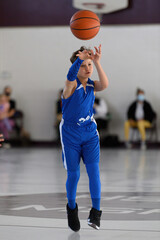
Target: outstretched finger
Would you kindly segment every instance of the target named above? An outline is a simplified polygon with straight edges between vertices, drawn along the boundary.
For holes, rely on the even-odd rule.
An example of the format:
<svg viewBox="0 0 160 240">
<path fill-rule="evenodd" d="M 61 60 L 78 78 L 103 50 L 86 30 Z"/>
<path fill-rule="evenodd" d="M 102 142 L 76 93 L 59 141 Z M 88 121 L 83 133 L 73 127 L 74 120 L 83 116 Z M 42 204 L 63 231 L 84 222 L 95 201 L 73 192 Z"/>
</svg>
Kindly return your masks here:
<svg viewBox="0 0 160 240">
<path fill-rule="evenodd" d="M 97 52 L 98 52 L 98 48 L 96 47 L 94 47 L 96 51 Z"/>
<path fill-rule="evenodd" d="M 99 46 L 99 53 L 101 53 L 101 43 Z"/>
</svg>

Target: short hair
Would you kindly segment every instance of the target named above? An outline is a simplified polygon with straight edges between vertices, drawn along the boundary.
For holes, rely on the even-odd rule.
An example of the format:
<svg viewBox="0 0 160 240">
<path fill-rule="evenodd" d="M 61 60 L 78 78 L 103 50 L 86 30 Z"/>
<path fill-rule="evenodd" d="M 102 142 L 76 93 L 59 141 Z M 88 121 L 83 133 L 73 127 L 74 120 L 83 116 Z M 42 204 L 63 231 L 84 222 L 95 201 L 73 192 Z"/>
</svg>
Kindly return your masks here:
<svg viewBox="0 0 160 240">
<path fill-rule="evenodd" d="M 10 88 L 12 90 L 11 86 L 8 85 L 4 87 L 4 91 L 8 88 Z"/>
<path fill-rule="evenodd" d="M 140 92 L 143 92 L 145 95 L 145 91 L 139 88 L 137 88 L 136 93 L 137 96 Z"/>
<path fill-rule="evenodd" d="M 86 46 L 80 46 L 82 47 L 78 50 L 74 52 L 73 53 L 70 59 L 71 63 L 73 64 L 76 60 L 78 57 L 79 56 L 75 56 L 80 52 L 78 51 L 84 52 L 82 51 L 86 50 L 90 51 L 90 49 L 85 47 Z"/>
</svg>

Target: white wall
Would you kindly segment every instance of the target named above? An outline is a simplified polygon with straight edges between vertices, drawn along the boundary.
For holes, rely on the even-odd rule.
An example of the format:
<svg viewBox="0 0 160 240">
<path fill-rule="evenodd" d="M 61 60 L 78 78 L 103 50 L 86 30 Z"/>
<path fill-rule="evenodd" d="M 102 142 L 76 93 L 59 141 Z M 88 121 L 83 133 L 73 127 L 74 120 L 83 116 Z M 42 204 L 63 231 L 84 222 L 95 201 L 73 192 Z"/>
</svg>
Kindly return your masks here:
<svg viewBox="0 0 160 240">
<path fill-rule="evenodd" d="M 146 92 L 147 99 L 150 101 L 156 111 L 159 112 L 160 108 L 160 25 L 130 25 L 128 26 L 102 26 L 99 33 L 94 39 L 87 41 L 82 41 L 75 38 L 71 33 L 69 27 L 27 28 L 0 28 L 0 91 L 6 85 L 11 85 L 13 88 L 13 96 L 17 101 L 18 108 L 23 110 L 25 114 L 25 127 L 31 134 L 32 139 L 37 140 L 52 140 L 55 136 L 53 125 L 55 117 L 55 103 L 57 96 L 58 90 L 63 87 L 67 72 L 70 65 L 69 59 L 72 52 L 79 48 L 82 44 L 88 47 L 92 47 L 95 45 L 102 44 L 102 58 L 101 62 L 109 78 L 109 85 L 108 89 L 100 93 L 106 100 L 113 118 L 110 128 L 111 133 L 117 133 L 122 141 L 123 139 L 123 124 L 125 119 L 127 106 L 134 100 L 136 87 L 142 87 Z M 5 80 L 3 74 L 6 70 L 9 74 Z M 97 74 L 94 72 L 92 80 L 97 79 Z M 160 127 L 160 116 L 157 123 Z"/>
</svg>

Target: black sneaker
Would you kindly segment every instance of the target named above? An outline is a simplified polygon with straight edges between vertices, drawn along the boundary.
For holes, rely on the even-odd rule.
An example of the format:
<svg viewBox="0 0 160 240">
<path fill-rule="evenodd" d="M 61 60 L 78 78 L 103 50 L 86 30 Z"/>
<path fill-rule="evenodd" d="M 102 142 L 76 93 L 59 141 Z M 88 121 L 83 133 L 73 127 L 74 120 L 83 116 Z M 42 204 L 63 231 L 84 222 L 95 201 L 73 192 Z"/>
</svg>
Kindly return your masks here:
<svg viewBox="0 0 160 240">
<path fill-rule="evenodd" d="M 78 206 L 76 203 L 76 208 L 72 210 L 72 209 L 69 208 L 68 203 L 66 207 L 67 211 L 68 221 L 68 225 L 72 230 L 76 232 L 80 230 L 80 224 L 78 216 Z"/>
<path fill-rule="evenodd" d="M 88 219 L 88 225 L 98 230 L 99 230 L 100 226 L 100 222 L 102 211 L 100 211 L 94 208 L 93 207 L 90 211 L 90 213 Z"/>
</svg>

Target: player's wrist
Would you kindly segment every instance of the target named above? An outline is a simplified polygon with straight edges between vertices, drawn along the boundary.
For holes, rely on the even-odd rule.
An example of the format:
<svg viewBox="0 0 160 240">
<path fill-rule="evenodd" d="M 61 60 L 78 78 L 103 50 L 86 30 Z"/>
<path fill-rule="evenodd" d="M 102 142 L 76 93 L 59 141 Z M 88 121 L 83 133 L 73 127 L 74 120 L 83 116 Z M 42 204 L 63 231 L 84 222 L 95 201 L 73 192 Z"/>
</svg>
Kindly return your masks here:
<svg viewBox="0 0 160 240">
<path fill-rule="evenodd" d="M 80 56 L 76 59 L 75 63 L 77 60 L 77 63 L 82 63 L 84 61 L 83 57 L 80 57 Z"/>
<path fill-rule="evenodd" d="M 84 60 L 82 60 L 78 57 L 74 63 L 73 63 L 68 72 L 67 76 L 67 80 L 72 82 L 73 81 L 77 78 L 77 76 L 79 69 L 81 65 Z"/>
<path fill-rule="evenodd" d="M 101 66 L 100 61 L 101 60 L 95 60 L 97 61 L 93 61 L 95 66 L 98 66 L 96 67 Z"/>
</svg>

